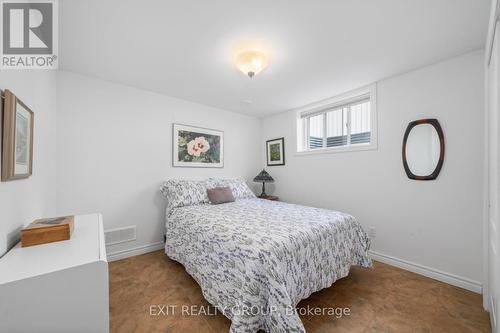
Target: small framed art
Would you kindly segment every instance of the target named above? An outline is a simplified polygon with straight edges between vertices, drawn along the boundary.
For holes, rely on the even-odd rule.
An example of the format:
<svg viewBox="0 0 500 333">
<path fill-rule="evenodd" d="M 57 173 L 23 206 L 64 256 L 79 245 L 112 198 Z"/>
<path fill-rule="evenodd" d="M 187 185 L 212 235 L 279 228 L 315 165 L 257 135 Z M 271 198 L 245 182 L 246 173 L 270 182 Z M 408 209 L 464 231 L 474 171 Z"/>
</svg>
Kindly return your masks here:
<svg viewBox="0 0 500 333">
<path fill-rule="evenodd" d="M 32 175 L 33 161 L 33 142 L 34 114 L 30 109 L 9 90 L 5 90 L 3 97 L 3 129 L 2 164 L 1 181 L 7 181 L 26 178 Z"/>
<path fill-rule="evenodd" d="M 224 133 L 221 131 L 179 124 L 173 124 L 173 154 L 172 158 L 174 167 L 197 167 L 220 168 L 224 167 Z"/>
<path fill-rule="evenodd" d="M 276 139 L 266 141 L 267 162 L 267 166 L 274 166 L 285 165 L 284 137 Z"/>
</svg>

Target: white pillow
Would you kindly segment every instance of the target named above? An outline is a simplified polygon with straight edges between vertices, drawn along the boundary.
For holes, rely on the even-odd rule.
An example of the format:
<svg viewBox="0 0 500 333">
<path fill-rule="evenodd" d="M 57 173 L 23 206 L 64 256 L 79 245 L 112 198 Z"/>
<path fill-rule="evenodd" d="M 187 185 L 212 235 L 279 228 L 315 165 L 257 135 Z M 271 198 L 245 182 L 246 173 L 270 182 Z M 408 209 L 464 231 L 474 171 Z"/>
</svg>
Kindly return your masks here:
<svg viewBox="0 0 500 333">
<path fill-rule="evenodd" d="M 255 194 L 251 190 L 246 183 L 242 178 L 226 179 L 221 179 L 211 178 L 208 180 L 210 185 L 214 184 L 218 187 L 223 187 L 228 186 L 230 187 L 235 199 L 256 198 Z"/>
<path fill-rule="evenodd" d="M 172 209 L 179 207 L 209 203 L 207 192 L 207 180 L 200 181 L 186 180 L 167 180 L 161 185 L 160 190 L 167 200 L 167 213 L 170 213 Z"/>
</svg>

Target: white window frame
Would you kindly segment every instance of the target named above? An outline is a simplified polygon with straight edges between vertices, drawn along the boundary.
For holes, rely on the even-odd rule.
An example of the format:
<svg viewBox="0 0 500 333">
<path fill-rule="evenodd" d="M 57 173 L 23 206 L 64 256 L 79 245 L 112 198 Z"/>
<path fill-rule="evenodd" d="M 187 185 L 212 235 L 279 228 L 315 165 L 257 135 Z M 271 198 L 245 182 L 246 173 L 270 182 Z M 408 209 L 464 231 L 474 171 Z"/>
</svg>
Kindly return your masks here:
<svg viewBox="0 0 500 333">
<path fill-rule="evenodd" d="M 354 90 L 348 92 L 328 99 L 302 107 L 296 111 L 296 137 L 297 141 L 296 150 L 296 155 L 303 155 L 329 153 L 374 150 L 378 149 L 378 134 L 377 121 L 378 117 L 377 110 L 377 104 L 376 83 Z M 309 149 L 309 117 L 307 121 L 303 121 L 303 117 L 321 114 L 325 114 L 333 109 L 337 106 L 345 105 L 363 98 L 368 96 L 370 100 L 370 130 L 371 132 L 370 143 L 350 145 L 348 141 L 348 145 L 335 147 L 328 147 L 324 144 L 325 148 Z M 349 135 L 350 130 L 350 126 L 347 129 Z M 326 127 L 326 118 L 323 125 Z M 350 112 L 348 112 L 348 117 L 350 117 Z"/>
</svg>

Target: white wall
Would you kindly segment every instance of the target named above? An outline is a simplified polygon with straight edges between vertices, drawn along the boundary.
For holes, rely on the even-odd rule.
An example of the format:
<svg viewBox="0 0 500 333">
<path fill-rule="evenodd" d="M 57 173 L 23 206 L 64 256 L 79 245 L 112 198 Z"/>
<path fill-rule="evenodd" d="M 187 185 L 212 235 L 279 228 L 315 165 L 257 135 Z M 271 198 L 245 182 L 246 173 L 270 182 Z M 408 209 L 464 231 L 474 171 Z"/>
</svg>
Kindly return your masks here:
<svg viewBox="0 0 500 333">
<path fill-rule="evenodd" d="M 35 116 L 34 129 L 34 146 L 33 175 L 27 179 L 4 182 L 0 182 L 0 257 L 19 239 L 19 229 L 37 218 L 54 214 L 55 210 L 56 160 L 56 72 L 37 70 L 32 71 L 2 70 L 0 76 L 0 90 L 9 89 L 34 111 Z"/>
<path fill-rule="evenodd" d="M 266 167 L 275 180 L 274 193 L 286 201 L 338 210 L 354 214 L 367 230 L 371 226 L 376 227 L 376 236 L 372 242 L 372 250 L 384 254 L 459 276 L 479 284 L 482 280 L 482 238 L 484 97 L 483 66 L 484 52 L 477 51 L 427 67 L 378 82 L 377 86 L 378 110 L 378 149 L 374 151 L 362 151 L 297 156 L 294 130 L 295 112 L 288 112 L 265 118 L 263 122 L 261 146 L 261 157 L 265 159 L 264 141 L 285 136 L 286 166 Z M 423 118 L 438 118 L 444 131 L 446 146 L 444 166 L 436 181 L 415 181 L 408 179 L 403 169 L 401 153 L 403 135 L 408 122 Z"/>
<path fill-rule="evenodd" d="M 158 192 L 159 185 L 165 178 L 201 178 L 211 176 L 242 176 L 250 180 L 259 170 L 265 157 L 265 140 L 284 136 L 286 141 L 286 166 L 266 167 L 277 182 L 268 188 L 286 201 L 346 211 L 356 216 L 365 227 L 375 226 L 378 233 L 371 246 L 374 251 L 436 269 L 480 283 L 482 279 L 481 233 L 483 158 L 483 52 L 474 52 L 425 68 L 378 82 L 379 139 L 377 150 L 300 156 L 295 155 L 294 114 L 289 112 L 269 117 L 261 120 L 184 101 L 153 93 L 66 72 L 57 72 L 57 106 L 56 101 L 56 72 L 3 71 L 0 77 L 0 88 L 14 90 L 35 112 L 35 140 L 34 175 L 26 180 L 0 183 L 0 255 L 12 244 L 20 227 L 38 217 L 66 213 L 103 212 L 106 229 L 137 224 L 137 241 L 114 246 L 108 250 L 112 252 L 160 242 L 164 231 L 163 213 L 165 202 Z M 420 182 L 407 179 L 401 163 L 401 142 L 408 121 L 426 117 L 438 118 L 444 130 L 446 143 L 445 163 L 438 180 L 429 182 Z M 175 122 L 225 130 L 225 168 L 219 169 L 171 168 L 171 124 Z M 56 153 L 56 105 L 57 109 L 57 158 Z M 55 208 L 57 188 L 57 213 Z"/>
<path fill-rule="evenodd" d="M 58 208 L 61 213 L 103 212 L 105 229 L 137 224 L 137 241 L 115 245 L 109 248 L 108 252 L 121 251 L 162 241 L 164 232 L 164 215 L 165 201 L 158 191 L 162 181 L 169 178 L 199 179 L 211 176 L 241 176 L 251 180 L 260 170 L 260 123 L 259 119 L 196 104 L 154 93 L 67 72 L 60 72 L 58 76 Z M 224 168 L 172 168 L 171 150 L 172 122 L 216 129 L 224 131 L 225 149 Z"/>
</svg>

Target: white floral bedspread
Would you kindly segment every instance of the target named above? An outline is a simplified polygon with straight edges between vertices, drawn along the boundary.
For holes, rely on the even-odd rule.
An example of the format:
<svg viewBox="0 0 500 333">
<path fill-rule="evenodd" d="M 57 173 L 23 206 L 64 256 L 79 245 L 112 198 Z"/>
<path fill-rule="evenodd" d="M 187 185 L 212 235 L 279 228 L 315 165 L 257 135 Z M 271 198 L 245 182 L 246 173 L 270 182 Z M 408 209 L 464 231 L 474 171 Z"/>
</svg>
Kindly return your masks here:
<svg viewBox="0 0 500 333">
<path fill-rule="evenodd" d="M 299 301 L 324 288 L 331 286 L 333 282 L 348 275 L 351 265 L 372 266 L 368 253 L 370 242 L 359 223 L 350 215 L 334 211 L 259 199 L 243 199 L 235 202 L 218 205 L 199 205 L 176 208 L 167 216 L 165 252 L 168 256 L 184 265 L 187 271 L 201 286 L 204 297 L 232 321 L 230 333 L 255 332 L 260 329 L 270 332 L 305 332 L 303 324 L 294 310 Z"/>
</svg>

